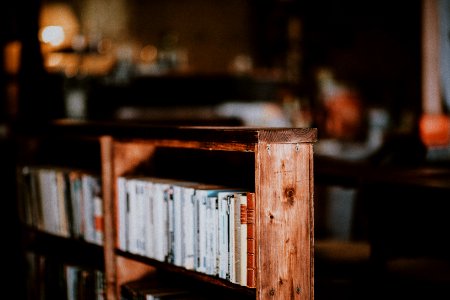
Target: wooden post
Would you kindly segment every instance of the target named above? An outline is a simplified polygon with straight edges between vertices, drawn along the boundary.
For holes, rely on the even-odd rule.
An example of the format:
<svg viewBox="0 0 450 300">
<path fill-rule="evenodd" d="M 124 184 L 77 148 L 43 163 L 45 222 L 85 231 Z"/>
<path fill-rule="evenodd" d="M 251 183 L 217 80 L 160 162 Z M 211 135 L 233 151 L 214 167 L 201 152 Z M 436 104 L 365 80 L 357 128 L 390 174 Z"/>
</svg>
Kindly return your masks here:
<svg viewBox="0 0 450 300">
<path fill-rule="evenodd" d="M 438 8 L 437 0 L 423 0 L 422 15 L 422 98 L 423 114 L 441 114 L 442 110 L 440 89 L 439 42 L 439 31 Z"/>
<path fill-rule="evenodd" d="M 313 253 L 314 227 L 313 223 L 312 144 L 308 143 L 292 144 L 281 144 L 259 143 L 256 155 L 256 202 L 257 272 L 256 277 L 257 299 L 313 299 Z"/>
<path fill-rule="evenodd" d="M 116 268 L 114 252 L 115 242 L 115 235 L 113 223 L 113 191 L 114 193 L 113 184 L 113 142 L 111 136 L 102 136 L 100 139 L 102 167 L 102 191 L 104 215 L 104 257 L 105 263 L 106 299 L 111 300 L 115 300 L 117 295 L 116 286 Z"/>
</svg>

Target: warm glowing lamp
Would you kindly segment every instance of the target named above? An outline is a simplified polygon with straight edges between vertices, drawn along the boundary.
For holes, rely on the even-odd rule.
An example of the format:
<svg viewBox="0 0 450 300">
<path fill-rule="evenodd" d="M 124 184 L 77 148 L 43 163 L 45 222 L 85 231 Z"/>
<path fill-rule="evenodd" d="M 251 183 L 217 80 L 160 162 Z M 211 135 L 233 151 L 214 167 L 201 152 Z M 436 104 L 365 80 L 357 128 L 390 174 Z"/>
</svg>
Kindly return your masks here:
<svg viewBox="0 0 450 300">
<path fill-rule="evenodd" d="M 62 3 L 51 3 L 47 4 L 44 4 L 40 13 L 40 23 L 39 40 L 43 43 L 43 47 L 50 51 L 68 47 L 70 47 L 73 39 L 79 32 L 79 22 L 72 9 L 69 5 Z"/>
</svg>

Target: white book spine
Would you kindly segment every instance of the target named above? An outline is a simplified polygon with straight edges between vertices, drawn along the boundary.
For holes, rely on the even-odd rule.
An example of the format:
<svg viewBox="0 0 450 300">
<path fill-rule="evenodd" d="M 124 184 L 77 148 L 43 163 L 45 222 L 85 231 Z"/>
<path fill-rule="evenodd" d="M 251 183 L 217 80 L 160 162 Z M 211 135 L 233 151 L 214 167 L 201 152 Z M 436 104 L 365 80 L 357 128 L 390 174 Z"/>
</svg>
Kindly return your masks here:
<svg viewBox="0 0 450 300">
<path fill-rule="evenodd" d="M 164 190 L 166 185 L 159 183 L 154 183 L 152 191 L 153 191 L 153 208 L 154 206 L 153 215 L 154 219 L 155 249 L 155 256 L 154 258 L 160 261 L 164 261 L 166 257 L 167 253 L 167 228 L 166 224 L 167 216 L 166 218 L 167 211 Z"/>
<path fill-rule="evenodd" d="M 163 217 L 163 243 L 164 247 L 163 251 L 164 257 L 163 261 L 169 262 L 170 258 L 171 237 L 170 228 L 169 209 L 171 194 L 171 185 L 169 184 L 163 184 L 163 205 L 162 209 Z"/>
<path fill-rule="evenodd" d="M 87 174 L 83 174 L 82 178 L 83 200 L 83 231 L 84 239 L 89 242 L 95 243 L 94 220 L 94 202 L 92 194 L 92 179 L 91 175 Z"/>
<path fill-rule="evenodd" d="M 137 237 L 136 230 L 137 225 L 136 222 L 136 216 L 134 215 L 137 208 L 136 193 L 136 180 L 128 179 L 126 185 L 128 197 L 128 203 L 129 207 L 128 212 L 128 217 L 129 223 L 127 236 L 128 236 L 127 242 L 128 242 L 127 248 L 130 253 L 137 253 L 136 246 L 136 241 Z"/>
<path fill-rule="evenodd" d="M 213 243 L 214 241 L 213 249 L 214 253 L 213 258 L 214 256 L 214 263 L 213 261 L 214 266 L 213 275 L 215 276 L 219 276 L 220 259 L 219 246 L 220 248 L 219 242 L 220 244 L 219 231 L 219 206 L 218 197 L 214 197 L 213 218 L 214 238 Z"/>
<path fill-rule="evenodd" d="M 136 219 L 136 254 L 145 255 L 146 253 L 146 230 L 145 226 L 146 212 L 146 205 L 147 201 L 145 188 L 146 182 L 141 180 L 136 180 L 136 210 L 134 215 Z"/>
<path fill-rule="evenodd" d="M 184 250 L 183 256 L 184 260 L 184 265 L 186 269 L 191 270 L 195 269 L 195 243 L 194 243 L 196 235 L 195 230 L 196 230 L 195 221 L 195 205 L 194 188 L 183 188 L 183 198 L 182 203 L 184 208 L 183 211 L 183 216 L 184 224 L 183 231 L 184 241 L 182 251 Z"/>
<path fill-rule="evenodd" d="M 194 241 L 193 239 L 194 247 L 194 269 L 197 271 L 201 270 L 200 269 L 200 234 L 199 230 L 200 226 L 200 202 L 199 198 L 198 193 L 196 190 L 192 197 L 194 206 Z"/>
<path fill-rule="evenodd" d="M 219 207 L 219 263 L 220 261 L 219 268 L 219 277 L 224 279 L 228 279 L 228 220 L 228 211 L 227 213 L 228 206 L 227 199 L 223 197 L 222 193 L 219 193 L 218 197 Z"/>
<path fill-rule="evenodd" d="M 38 172 L 39 186 L 41 203 L 42 207 L 43 223 L 43 230 L 50 233 L 54 234 L 58 234 L 59 230 L 59 222 L 58 220 L 59 216 L 57 188 L 56 178 L 54 170 L 40 169 Z"/>
<path fill-rule="evenodd" d="M 229 240 L 228 257 L 228 261 L 229 279 L 231 282 L 236 283 L 235 257 L 236 245 L 235 234 L 236 236 L 235 212 L 235 208 L 236 200 L 233 194 L 227 197 L 228 205 L 228 214 L 229 230 L 228 228 L 229 235 L 228 242 Z"/>
<path fill-rule="evenodd" d="M 155 230 L 154 220 L 154 216 L 153 209 L 154 211 L 153 198 L 153 182 L 146 181 L 144 189 L 145 197 L 144 205 L 145 223 L 145 237 L 146 245 L 145 256 L 151 258 L 155 258 L 155 243 L 156 245 L 154 229 Z"/>
<path fill-rule="evenodd" d="M 116 212 L 117 216 L 117 225 L 116 223 L 117 228 L 118 240 L 118 248 L 123 251 L 127 251 L 126 232 L 127 234 L 127 201 L 126 182 L 126 178 L 122 177 L 118 177 L 117 182 L 117 207 L 118 211 Z"/>
<path fill-rule="evenodd" d="M 174 255 L 175 233 L 174 234 L 175 227 L 175 222 L 174 203 L 173 186 L 171 185 L 167 185 L 167 188 L 165 193 L 166 197 L 167 207 L 167 235 L 167 248 L 168 246 L 167 253 L 167 262 L 173 264 L 174 262 Z"/>
<path fill-rule="evenodd" d="M 199 226 L 198 232 L 199 236 L 199 265 L 197 271 L 204 273 L 206 273 L 207 267 L 207 243 L 206 245 L 207 239 L 206 209 L 207 201 L 207 194 L 202 191 L 199 196 L 199 218 L 198 222 Z"/>
<path fill-rule="evenodd" d="M 206 252 L 207 264 L 206 273 L 210 275 L 214 275 L 216 270 L 216 251 L 217 241 L 216 243 L 217 233 L 215 223 L 216 223 L 214 218 L 215 216 L 215 205 L 217 198 L 212 196 L 207 198 L 206 217 L 206 232 L 207 236 L 206 243 L 206 248 L 207 246 Z"/>
<path fill-rule="evenodd" d="M 174 225 L 173 232 L 174 237 L 173 254 L 173 263 L 178 266 L 183 266 L 182 248 L 183 230 L 182 205 L 181 190 L 181 186 L 173 185 L 173 227 Z"/>
</svg>

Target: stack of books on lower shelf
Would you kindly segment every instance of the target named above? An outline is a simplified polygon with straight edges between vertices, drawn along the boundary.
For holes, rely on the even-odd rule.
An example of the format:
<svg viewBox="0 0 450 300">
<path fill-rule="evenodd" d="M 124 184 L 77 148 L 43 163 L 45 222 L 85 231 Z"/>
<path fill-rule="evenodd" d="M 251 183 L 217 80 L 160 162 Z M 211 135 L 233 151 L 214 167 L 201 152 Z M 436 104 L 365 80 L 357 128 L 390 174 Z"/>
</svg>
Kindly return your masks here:
<svg viewBox="0 0 450 300">
<path fill-rule="evenodd" d="M 26 280 L 27 284 L 27 299 L 60 299 L 83 300 L 101 300 L 105 299 L 105 283 L 104 272 L 100 270 L 81 266 L 67 264 L 53 257 L 38 255 L 31 252 L 27 252 L 27 261 L 28 271 Z"/>
</svg>

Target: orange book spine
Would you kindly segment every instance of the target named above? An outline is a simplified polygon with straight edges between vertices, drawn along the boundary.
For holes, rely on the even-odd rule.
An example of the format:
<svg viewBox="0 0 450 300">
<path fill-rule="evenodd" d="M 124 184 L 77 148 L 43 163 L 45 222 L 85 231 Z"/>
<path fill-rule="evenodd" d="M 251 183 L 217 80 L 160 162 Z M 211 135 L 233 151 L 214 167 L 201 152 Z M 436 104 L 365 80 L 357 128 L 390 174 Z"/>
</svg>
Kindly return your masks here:
<svg viewBox="0 0 450 300">
<path fill-rule="evenodd" d="M 252 288 L 256 287 L 256 256 L 255 258 L 256 251 L 255 228 L 255 194 L 249 192 L 247 195 L 247 286 Z"/>
</svg>

